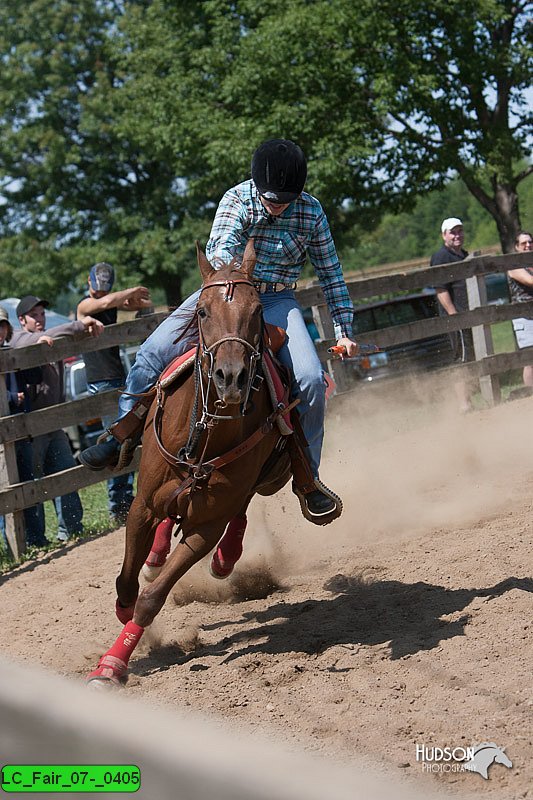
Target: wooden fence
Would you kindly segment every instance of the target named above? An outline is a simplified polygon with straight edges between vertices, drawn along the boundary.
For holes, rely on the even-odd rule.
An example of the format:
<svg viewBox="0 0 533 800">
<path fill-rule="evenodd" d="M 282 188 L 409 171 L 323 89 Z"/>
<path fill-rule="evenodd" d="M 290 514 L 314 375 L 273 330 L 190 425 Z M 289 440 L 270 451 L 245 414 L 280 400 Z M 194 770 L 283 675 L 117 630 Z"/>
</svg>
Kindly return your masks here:
<svg viewBox="0 0 533 800">
<path fill-rule="evenodd" d="M 93 472 L 80 466 L 34 481 L 19 483 L 14 444 L 16 440 L 49 432 L 113 412 L 117 403 L 117 394 L 113 391 L 68 402 L 30 413 L 7 416 L 9 412 L 5 387 L 5 373 L 56 361 L 68 357 L 116 345 L 143 341 L 167 315 L 157 314 L 132 321 L 108 326 L 97 340 L 86 335 L 57 339 L 51 347 L 43 344 L 19 349 L 1 348 L 0 353 L 0 446 L 0 512 L 6 516 L 6 532 L 11 551 L 17 559 L 26 547 L 22 509 L 107 479 L 111 471 Z M 488 255 L 474 257 L 454 264 L 354 279 L 348 282 L 350 296 L 356 304 L 370 298 L 418 290 L 431 285 L 440 285 L 464 277 L 467 281 L 470 311 L 452 316 L 437 317 L 362 334 L 357 337 L 360 343 L 373 343 L 383 348 L 465 328 L 472 328 L 477 361 L 446 368 L 479 380 L 482 394 L 488 403 L 499 401 L 499 374 L 533 362 L 533 348 L 494 355 L 489 325 L 521 316 L 533 316 L 533 301 L 517 305 L 486 305 L 485 275 L 520 267 L 533 267 L 533 252 L 500 256 Z M 320 287 L 316 283 L 296 292 L 301 307 L 311 307 L 322 341 L 316 345 L 319 356 L 334 378 L 340 393 L 349 388 L 344 364 L 328 361 L 327 349 L 333 341 L 333 326 Z M 133 462 L 124 472 L 138 466 L 140 449 Z"/>
</svg>

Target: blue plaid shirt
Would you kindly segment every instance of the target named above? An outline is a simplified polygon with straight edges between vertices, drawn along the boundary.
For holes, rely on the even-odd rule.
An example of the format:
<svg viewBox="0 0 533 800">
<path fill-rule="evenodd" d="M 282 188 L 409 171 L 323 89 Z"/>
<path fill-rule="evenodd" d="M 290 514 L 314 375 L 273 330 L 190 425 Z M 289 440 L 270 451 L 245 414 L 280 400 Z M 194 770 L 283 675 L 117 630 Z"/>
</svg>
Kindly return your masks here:
<svg viewBox="0 0 533 800">
<path fill-rule="evenodd" d="M 289 284 L 298 280 L 308 255 L 318 278 L 334 323 L 336 339 L 343 336 L 352 337 L 353 306 L 344 279 L 326 216 L 318 200 L 304 191 L 279 217 L 270 216 L 262 204 L 253 180 L 248 180 L 227 191 L 221 200 L 216 213 L 206 251 L 207 258 L 212 262 L 217 258 L 227 263 L 234 257 L 241 259 L 248 239 L 253 236 L 257 259 L 254 276 L 257 280 L 271 283 L 280 282 Z"/>
</svg>

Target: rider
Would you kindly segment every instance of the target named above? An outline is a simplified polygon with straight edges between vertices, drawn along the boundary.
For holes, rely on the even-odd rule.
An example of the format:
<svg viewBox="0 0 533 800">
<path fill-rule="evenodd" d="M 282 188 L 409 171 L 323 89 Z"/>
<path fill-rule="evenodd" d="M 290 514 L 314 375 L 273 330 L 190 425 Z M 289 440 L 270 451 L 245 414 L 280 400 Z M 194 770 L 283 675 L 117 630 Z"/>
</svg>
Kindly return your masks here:
<svg viewBox="0 0 533 800">
<path fill-rule="evenodd" d="M 305 495 L 298 494 L 312 518 L 329 513 L 335 508 L 334 495 L 317 479 L 324 431 L 325 393 L 323 370 L 294 294 L 295 285 L 308 255 L 322 287 L 334 324 L 337 344 L 345 347 L 348 357 L 357 354 L 357 344 L 351 340 L 353 309 L 326 216 L 318 200 L 303 191 L 307 175 L 306 157 L 300 147 L 290 140 L 274 139 L 262 143 L 253 154 L 251 169 L 252 178 L 226 191 L 217 209 L 206 251 L 207 258 L 216 267 L 217 260 L 227 263 L 234 257 L 241 258 L 249 238 L 253 237 L 256 254 L 254 277 L 263 307 L 265 321 L 287 330 L 286 340 L 278 354 L 279 360 L 291 368 L 294 378 L 292 393 L 300 398 L 298 409 L 303 430 L 308 445 L 305 452 L 314 478 L 314 487 L 307 486 Z M 133 397 L 149 390 L 170 361 L 197 343 L 197 328 L 192 322 L 200 291 L 190 297 L 163 322 L 141 347 L 128 377 L 125 394 L 120 396 L 118 421 L 110 430 L 110 438 L 83 451 L 78 460 L 94 471 L 117 465 L 122 443 L 126 441 L 138 443 L 147 409 Z"/>
</svg>

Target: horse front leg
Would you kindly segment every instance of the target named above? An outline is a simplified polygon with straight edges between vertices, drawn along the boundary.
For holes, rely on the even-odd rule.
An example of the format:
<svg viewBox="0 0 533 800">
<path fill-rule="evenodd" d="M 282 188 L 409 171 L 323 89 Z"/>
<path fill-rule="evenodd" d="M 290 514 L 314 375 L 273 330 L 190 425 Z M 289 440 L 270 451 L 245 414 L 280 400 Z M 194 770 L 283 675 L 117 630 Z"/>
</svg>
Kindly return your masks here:
<svg viewBox="0 0 533 800">
<path fill-rule="evenodd" d="M 152 583 L 144 587 L 136 602 L 133 621 L 144 628 L 150 625 L 163 606 L 170 592 L 179 579 L 185 575 L 189 570 L 193 566 L 210 552 L 224 530 L 223 525 L 211 522 L 205 525 L 197 525 L 193 531 L 185 531 L 181 540 L 167 559 L 159 574 Z"/>
<path fill-rule="evenodd" d="M 96 669 L 87 677 L 87 682 L 96 688 L 107 688 L 111 685 L 122 685 L 126 676 L 130 657 L 138 644 L 146 627 L 150 625 L 163 606 L 171 590 L 176 583 L 193 565 L 210 552 L 221 535 L 223 526 L 210 524 L 203 526 L 196 526 L 195 531 L 185 532 L 183 537 L 167 560 L 160 573 L 153 583 L 146 586 L 137 598 L 133 610 L 133 618 L 128 621 L 112 647 L 101 658 Z M 132 564 L 139 564 L 135 579 L 138 586 L 138 574 L 151 546 L 151 542 L 149 538 L 143 555 L 133 559 Z M 122 572 L 119 580 L 123 578 Z"/>
<path fill-rule="evenodd" d="M 144 503 L 138 495 L 134 501 L 129 511 L 126 528 L 125 547 L 124 557 L 121 571 L 116 581 L 117 596 L 116 609 L 116 614 L 120 622 L 125 623 L 132 619 L 134 607 L 139 593 L 139 575 L 153 543 L 158 521 Z"/>
</svg>

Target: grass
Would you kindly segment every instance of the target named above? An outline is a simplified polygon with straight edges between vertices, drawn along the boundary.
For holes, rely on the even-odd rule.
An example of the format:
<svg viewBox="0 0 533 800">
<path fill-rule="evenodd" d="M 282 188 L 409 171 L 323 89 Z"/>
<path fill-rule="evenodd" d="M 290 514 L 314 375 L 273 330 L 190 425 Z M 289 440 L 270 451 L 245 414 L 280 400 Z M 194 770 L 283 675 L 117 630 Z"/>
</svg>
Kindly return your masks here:
<svg viewBox="0 0 533 800">
<path fill-rule="evenodd" d="M 491 330 L 495 354 L 516 351 L 516 344 L 512 324 L 509 320 L 491 325 Z M 507 400 L 510 394 L 513 390 L 522 386 L 522 368 L 517 368 L 499 375 L 503 401 Z"/>
<path fill-rule="evenodd" d="M 107 485 L 105 481 L 82 489 L 79 492 L 84 514 L 83 515 L 84 532 L 74 538 L 78 540 L 92 537 L 116 529 L 117 525 L 111 520 L 108 509 Z M 45 523 L 46 527 L 45 534 L 49 542 L 44 552 L 51 551 L 64 544 L 57 541 L 57 519 L 53 503 L 49 501 L 44 504 L 45 510 Z M 0 536 L 0 573 L 12 568 L 17 563 L 12 559 Z M 23 563 L 36 557 L 38 553 L 43 553 L 42 548 L 29 547 L 18 563 Z"/>
</svg>

